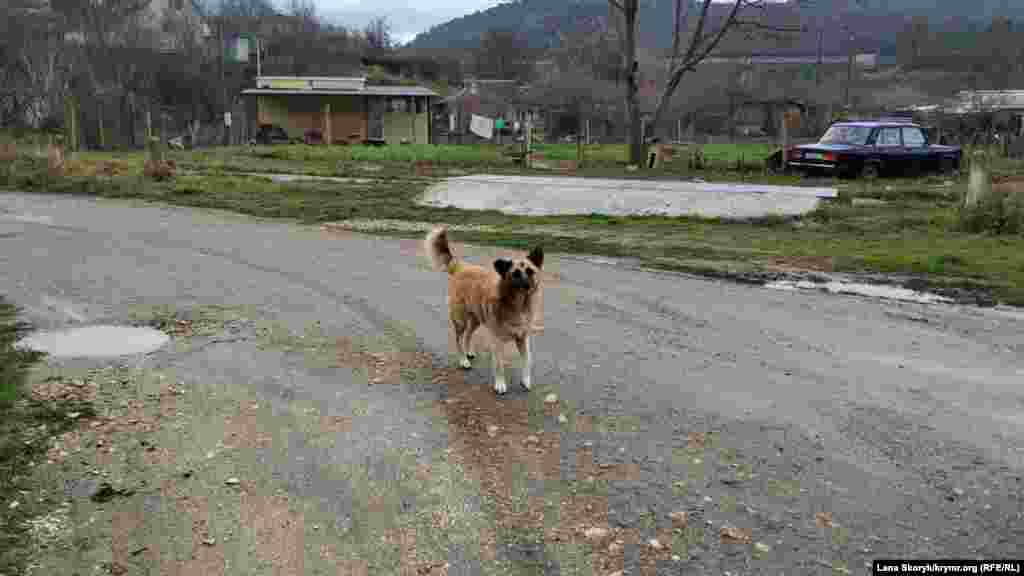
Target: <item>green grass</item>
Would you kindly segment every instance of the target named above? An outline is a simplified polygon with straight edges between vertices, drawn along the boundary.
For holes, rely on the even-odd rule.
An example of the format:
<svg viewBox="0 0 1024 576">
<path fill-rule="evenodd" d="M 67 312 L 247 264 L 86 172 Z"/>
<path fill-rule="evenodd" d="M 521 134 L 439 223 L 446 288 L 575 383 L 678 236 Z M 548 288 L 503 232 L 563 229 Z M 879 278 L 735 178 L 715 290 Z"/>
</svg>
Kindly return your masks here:
<svg viewBox="0 0 1024 576">
<path fill-rule="evenodd" d="M 27 324 L 17 319 L 17 309 L 0 296 L 0 410 L 9 410 L 22 393 L 22 387 L 28 370 L 34 362 L 40 358 L 40 354 L 13 347 L 15 343 L 27 334 L 30 328 Z"/>
<path fill-rule="evenodd" d="M 211 151 L 189 152 L 174 152 L 171 156 L 184 160 L 241 158 L 247 156 L 259 159 L 309 163 L 366 162 L 381 163 L 407 163 L 417 161 L 430 161 L 441 164 L 475 166 L 505 164 L 509 162 L 503 153 L 519 150 L 522 144 L 509 143 L 501 145 L 491 144 L 469 145 L 436 145 L 416 144 L 377 147 L 355 146 L 320 146 L 290 145 L 222 148 Z M 706 160 L 724 165 L 733 165 L 738 159 L 759 164 L 774 148 L 769 144 L 709 144 L 699 147 Z M 622 144 L 591 144 L 583 147 L 585 161 L 599 165 L 613 165 L 626 164 L 628 157 L 628 148 Z M 539 143 L 532 146 L 532 150 L 550 160 L 575 160 L 579 157 L 576 144 L 551 144 Z"/>
<path fill-rule="evenodd" d="M 87 406 L 57 405 L 44 404 L 29 398 L 25 388 L 32 367 L 43 355 L 15 348 L 14 344 L 28 332 L 29 326 L 17 319 L 17 309 L 0 296 L 0 574 L 20 574 L 26 565 L 28 537 L 26 530 L 26 520 L 41 512 L 43 506 L 56 504 L 33 502 L 21 496 L 22 491 L 30 489 L 33 464 L 45 453 L 50 438 L 70 428 L 74 420 L 67 416 L 72 411 L 91 415 L 91 408 Z M 19 504 L 12 508 L 13 501 Z"/>
<path fill-rule="evenodd" d="M 427 161 L 433 163 L 439 175 L 444 175 L 446 169 L 462 170 L 485 169 L 489 171 L 520 173 L 526 172 L 551 173 L 546 169 L 526 170 L 513 164 L 509 153 L 521 150 L 520 144 L 494 145 L 410 145 L 372 147 L 358 146 L 317 146 L 295 145 L 218 148 L 195 151 L 172 151 L 167 154 L 183 167 L 208 171 L 254 171 L 301 172 L 319 175 L 345 176 L 366 175 L 365 165 L 369 164 L 386 167 L 385 174 L 412 174 L 414 162 Z M 764 159 L 773 149 L 764 144 L 711 144 L 700 147 L 709 169 L 703 177 L 720 177 L 722 172 L 735 172 L 739 161 L 743 173 L 761 173 Z M 576 172 L 582 176 L 607 176 L 651 178 L 651 171 L 641 174 L 623 174 L 628 156 L 626 145 L 617 144 L 595 144 L 584 147 L 584 164 Z M 532 150 L 541 156 L 541 164 L 578 159 L 578 150 L 575 144 L 536 144 Z M 653 172 L 655 176 L 676 177 L 688 171 L 687 158 L 681 157 Z M 141 154 L 133 151 L 126 156 L 141 163 Z"/>
<path fill-rule="evenodd" d="M 799 219 L 768 217 L 745 223 L 697 218 L 577 216 L 517 217 L 493 211 L 474 212 L 418 206 L 415 201 L 432 180 L 413 175 L 411 160 L 428 156 L 443 159 L 438 176 L 450 169 L 496 173 L 522 173 L 510 164 L 491 166 L 497 146 L 406 146 L 376 148 L 291 146 L 217 149 L 174 153 L 180 167 L 203 172 L 180 175 L 172 182 L 149 182 L 136 175 L 111 178 L 51 178 L 38 168 L 40 161 L 22 160 L 4 184 L 10 188 L 157 200 L 182 205 L 224 209 L 264 217 L 296 219 L 305 222 L 376 219 L 489 226 L 485 231 L 452 231 L 461 240 L 517 249 L 543 242 L 549 251 L 635 257 L 651 266 L 732 278 L 763 270 L 779 258 L 829 259 L 835 271 L 892 273 L 917 277 L 935 288 L 981 290 L 1011 304 L 1024 304 L 1024 238 L 1021 234 L 963 227 L 959 204 L 966 187 L 966 178 L 883 179 L 876 182 L 824 180 L 813 183 L 839 186 L 843 198 Z M 621 164 L 598 162 L 581 172 L 585 175 L 642 178 L 691 178 L 796 184 L 802 181 L 794 176 L 769 176 L 751 169 L 729 170 L 728 161 L 757 150 L 753 145 L 705 145 L 704 155 L 722 158 L 723 168 L 695 172 L 677 164 L 671 170 L 626 172 Z M 361 181 L 276 183 L 265 178 L 246 176 L 238 172 L 259 170 L 360 176 Z M 624 148 L 606 144 L 593 147 L 610 159 L 624 153 Z M 556 154 L 575 154 L 574 145 L 548 145 Z M 1024 170 L 1024 163 L 1001 162 L 1002 172 Z M 421 234 L 416 231 L 384 231 L 380 233 L 407 237 Z M 116 155 L 140 164 L 141 154 Z M 860 198 L 884 201 L 880 204 L 853 203 Z M 98 159 L 115 156 L 91 153 L 81 158 Z"/>
</svg>

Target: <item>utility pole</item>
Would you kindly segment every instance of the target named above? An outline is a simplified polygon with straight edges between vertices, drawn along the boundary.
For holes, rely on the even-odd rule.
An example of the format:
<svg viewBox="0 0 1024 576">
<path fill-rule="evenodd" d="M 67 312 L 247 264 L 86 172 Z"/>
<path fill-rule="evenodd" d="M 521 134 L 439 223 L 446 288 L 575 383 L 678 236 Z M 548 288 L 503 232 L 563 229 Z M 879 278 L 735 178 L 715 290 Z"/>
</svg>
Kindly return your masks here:
<svg viewBox="0 0 1024 576">
<path fill-rule="evenodd" d="M 220 19 L 218 25 L 219 33 L 220 55 L 220 82 L 222 89 L 223 134 L 222 145 L 226 146 L 230 146 L 230 116 L 229 105 L 227 95 L 227 88 L 225 80 L 225 69 L 226 65 L 225 58 L 225 52 L 226 48 L 224 40 L 224 20 Z"/>
<path fill-rule="evenodd" d="M 819 21 L 818 31 L 817 64 L 815 71 L 815 84 L 818 97 L 820 98 L 823 71 L 823 41 L 824 31 Z M 826 117 L 822 122 L 822 111 L 819 110 L 817 114 L 818 126 L 817 126 L 819 133 L 830 124 L 832 118 Z M 785 156 L 783 159 L 785 164 Z"/>
<path fill-rule="evenodd" d="M 845 106 L 848 111 L 851 105 L 851 87 L 853 78 L 855 57 L 854 37 L 852 33 L 850 35 L 850 49 L 848 59 L 848 67 L 846 84 L 845 89 Z"/>
<path fill-rule="evenodd" d="M 815 72 L 816 87 L 820 88 L 821 84 L 823 57 L 823 30 L 819 25 L 818 36 L 817 65 L 816 74 Z"/>
</svg>

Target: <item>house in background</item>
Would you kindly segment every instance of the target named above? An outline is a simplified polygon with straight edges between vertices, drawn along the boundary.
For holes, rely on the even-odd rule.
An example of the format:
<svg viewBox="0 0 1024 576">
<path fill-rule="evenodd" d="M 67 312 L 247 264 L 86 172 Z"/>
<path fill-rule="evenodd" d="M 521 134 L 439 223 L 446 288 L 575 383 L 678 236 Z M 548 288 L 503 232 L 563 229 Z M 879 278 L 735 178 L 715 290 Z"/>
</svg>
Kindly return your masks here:
<svg viewBox="0 0 1024 576">
<path fill-rule="evenodd" d="M 1021 150 L 1020 154 L 1024 155 L 1024 90 L 965 90 L 958 92 L 955 96 L 940 103 L 923 104 L 899 109 L 897 112 L 910 114 L 919 121 L 931 127 L 939 141 L 966 144 L 998 134 L 1010 137 L 1015 142 L 1014 147 Z"/>
<path fill-rule="evenodd" d="M 391 144 L 410 143 L 431 143 L 429 111 L 432 99 L 439 96 L 431 90 L 420 86 L 387 86 L 367 85 L 365 77 L 273 77 L 262 76 L 256 78 L 256 87 L 241 92 L 247 103 L 247 122 L 250 134 L 255 133 L 259 125 L 270 124 L 281 126 L 292 138 L 303 138 L 308 131 L 318 131 L 326 143 L 352 144 L 369 141 Z"/>
<path fill-rule="evenodd" d="M 433 111 L 434 141 L 441 143 L 472 143 L 484 140 L 469 130 L 472 115 L 477 115 L 495 119 L 503 119 L 510 128 L 504 132 L 511 136 L 528 121 L 533 122 L 535 127 L 543 128 L 543 117 L 539 107 L 530 104 L 525 97 L 527 87 L 514 80 L 477 79 L 471 78 L 466 80 L 462 88 L 450 96 L 438 101 Z"/>
<path fill-rule="evenodd" d="M 975 91 L 962 91 L 958 93 L 956 99 L 947 106 L 946 113 L 962 116 L 972 116 L 987 115 L 991 116 L 992 123 L 1015 135 L 1024 136 L 1024 90 L 979 90 Z"/>
</svg>

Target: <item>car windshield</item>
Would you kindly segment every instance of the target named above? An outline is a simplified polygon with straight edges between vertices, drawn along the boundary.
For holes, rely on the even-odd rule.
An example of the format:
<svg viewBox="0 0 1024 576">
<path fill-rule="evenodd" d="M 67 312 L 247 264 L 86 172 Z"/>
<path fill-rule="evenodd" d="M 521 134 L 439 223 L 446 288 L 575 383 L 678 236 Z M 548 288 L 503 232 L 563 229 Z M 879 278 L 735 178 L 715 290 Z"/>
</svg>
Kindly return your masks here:
<svg viewBox="0 0 1024 576">
<path fill-rule="evenodd" d="M 837 125 L 829 128 L 821 138 L 819 142 L 823 144 L 836 144 L 865 145 L 871 132 L 871 128 L 866 126 Z"/>
</svg>

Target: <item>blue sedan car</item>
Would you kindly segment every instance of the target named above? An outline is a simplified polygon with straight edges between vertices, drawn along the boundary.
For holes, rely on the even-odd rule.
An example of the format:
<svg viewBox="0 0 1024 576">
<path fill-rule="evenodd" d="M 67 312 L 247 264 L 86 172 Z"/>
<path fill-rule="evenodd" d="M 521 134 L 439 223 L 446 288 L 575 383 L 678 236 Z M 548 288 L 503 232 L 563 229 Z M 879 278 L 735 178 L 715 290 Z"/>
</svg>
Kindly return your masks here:
<svg viewBox="0 0 1024 576">
<path fill-rule="evenodd" d="M 786 151 L 787 164 L 790 168 L 804 172 L 824 172 L 842 176 L 876 177 L 883 174 L 896 175 L 917 175 L 928 172 L 949 173 L 959 170 L 961 159 L 961 148 L 929 143 L 927 133 L 921 126 L 911 122 L 898 121 L 870 121 L 844 122 L 833 124 L 817 143 L 797 146 Z"/>
</svg>

